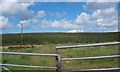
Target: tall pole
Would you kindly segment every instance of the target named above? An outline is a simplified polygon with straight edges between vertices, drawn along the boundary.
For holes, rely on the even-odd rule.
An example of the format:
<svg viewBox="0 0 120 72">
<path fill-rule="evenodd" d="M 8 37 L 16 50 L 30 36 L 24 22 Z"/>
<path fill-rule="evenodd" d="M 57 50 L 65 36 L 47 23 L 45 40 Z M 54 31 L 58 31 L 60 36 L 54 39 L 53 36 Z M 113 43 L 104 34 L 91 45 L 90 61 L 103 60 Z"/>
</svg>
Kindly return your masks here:
<svg viewBox="0 0 120 72">
<path fill-rule="evenodd" d="M 21 44 L 23 44 L 23 23 L 21 23 Z"/>
</svg>

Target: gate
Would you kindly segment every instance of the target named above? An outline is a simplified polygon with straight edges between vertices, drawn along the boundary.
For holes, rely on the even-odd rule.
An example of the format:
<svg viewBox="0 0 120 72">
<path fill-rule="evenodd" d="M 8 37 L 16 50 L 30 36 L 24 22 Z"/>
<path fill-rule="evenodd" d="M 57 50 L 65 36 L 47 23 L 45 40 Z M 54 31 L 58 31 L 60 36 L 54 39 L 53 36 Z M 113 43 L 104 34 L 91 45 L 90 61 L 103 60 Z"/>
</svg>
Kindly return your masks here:
<svg viewBox="0 0 120 72">
<path fill-rule="evenodd" d="M 110 42 L 108 43 L 103 43 L 89 44 L 78 45 L 68 46 L 57 46 L 56 49 L 56 53 L 59 54 L 60 54 L 58 50 L 59 49 L 67 49 L 74 48 L 78 48 L 89 47 L 87 48 L 91 47 L 102 46 L 115 45 L 116 45 L 120 44 L 120 42 Z M 116 58 L 120 57 L 120 55 L 111 55 L 109 56 L 101 56 L 89 57 L 75 58 L 62 58 L 61 57 L 60 62 L 64 61 L 73 60 L 86 60 L 95 59 L 108 58 Z M 108 68 L 94 69 L 83 69 L 79 71 L 72 71 L 74 72 L 79 72 L 82 71 L 80 72 L 87 71 L 95 71 L 108 70 L 120 70 L 119 66 L 118 68 Z M 61 63 L 62 64 L 61 62 L 60 65 L 59 71 L 60 71 L 64 72 L 63 71 L 67 72 L 71 72 L 71 71 L 67 71 L 63 70 Z"/>
</svg>

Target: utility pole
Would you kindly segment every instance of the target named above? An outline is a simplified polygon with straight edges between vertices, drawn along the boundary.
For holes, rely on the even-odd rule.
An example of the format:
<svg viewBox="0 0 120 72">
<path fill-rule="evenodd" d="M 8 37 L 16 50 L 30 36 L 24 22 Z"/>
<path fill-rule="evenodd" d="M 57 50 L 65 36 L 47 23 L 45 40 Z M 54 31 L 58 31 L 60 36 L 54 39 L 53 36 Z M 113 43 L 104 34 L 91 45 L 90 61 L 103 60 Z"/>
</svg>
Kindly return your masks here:
<svg viewBox="0 0 120 72">
<path fill-rule="evenodd" d="M 21 23 L 21 44 L 23 44 L 24 40 L 23 39 L 24 35 L 23 37 L 23 23 Z"/>
</svg>

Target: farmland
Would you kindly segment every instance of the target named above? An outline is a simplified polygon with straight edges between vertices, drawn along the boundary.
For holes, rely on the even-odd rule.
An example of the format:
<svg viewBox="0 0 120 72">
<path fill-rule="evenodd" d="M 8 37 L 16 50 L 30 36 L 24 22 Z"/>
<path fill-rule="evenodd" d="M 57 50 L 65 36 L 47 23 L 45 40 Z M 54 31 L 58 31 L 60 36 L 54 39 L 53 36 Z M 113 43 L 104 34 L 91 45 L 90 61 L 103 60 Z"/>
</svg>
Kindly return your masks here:
<svg viewBox="0 0 120 72">
<path fill-rule="evenodd" d="M 3 49 L 3 51 L 8 52 L 19 52 L 36 53 L 47 53 L 54 54 L 55 52 L 55 46 L 72 45 L 84 44 L 89 43 L 109 42 L 114 41 L 119 41 L 118 38 L 119 33 L 32 33 L 28 33 L 24 34 L 24 44 L 29 45 L 29 44 L 33 44 L 37 47 L 33 48 L 29 48 L 15 49 Z M 66 57 L 70 58 L 75 57 L 81 57 L 96 56 L 113 55 L 120 54 L 118 51 L 118 46 L 120 46 L 120 45 L 110 45 L 112 46 L 108 46 L 92 47 L 88 48 L 86 47 L 78 49 L 67 49 L 59 50 L 60 53 L 62 57 Z M 63 61 L 62 63 L 63 68 L 67 70 L 77 70 L 82 69 L 95 68 L 99 68 L 118 67 L 118 58 L 110 58 L 108 59 L 101 59 L 87 60 Z M 50 66 L 55 66 L 55 58 L 47 57 L 36 57 L 30 56 L 12 55 L 3 55 L 2 58 L 2 62 L 6 64 L 8 63 L 13 64 L 31 65 L 35 65 Z M 20 34 L 3 34 L 2 36 L 3 45 L 7 46 L 12 45 L 20 45 L 21 41 L 20 36 Z M 21 68 L 17 67 L 8 67 L 9 69 L 14 70 L 39 70 L 37 69 Z M 38 69 L 41 70 L 43 69 Z"/>
<path fill-rule="evenodd" d="M 119 37 L 118 39 L 118 36 L 120 33 L 118 32 L 113 33 L 115 32 L 111 33 L 24 33 L 24 39 L 23 37 L 24 43 L 22 44 L 38 44 L 36 45 L 45 44 L 60 44 L 75 43 L 92 43 L 105 42 L 114 41 L 118 41 Z M 21 43 L 21 34 L 2 34 L 2 45 L 20 45 Z"/>
</svg>

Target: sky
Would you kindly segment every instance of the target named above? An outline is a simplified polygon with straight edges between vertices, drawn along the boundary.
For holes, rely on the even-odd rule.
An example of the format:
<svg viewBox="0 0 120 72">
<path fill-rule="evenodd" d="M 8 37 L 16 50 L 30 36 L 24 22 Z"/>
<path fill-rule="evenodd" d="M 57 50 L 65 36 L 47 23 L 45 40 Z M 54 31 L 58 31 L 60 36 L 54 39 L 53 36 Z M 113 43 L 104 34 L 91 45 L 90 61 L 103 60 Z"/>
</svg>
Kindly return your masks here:
<svg viewBox="0 0 120 72">
<path fill-rule="evenodd" d="M 78 2 L 66 1 L 68 2 L 62 1 L 64 2 L 35 2 L 31 0 L 32 1 L 26 2 L 18 2 L 18 0 L 8 0 L 13 2 L 9 2 L 5 0 L 0 2 L 0 29 L 1 33 L 21 33 L 21 25 L 22 23 L 24 33 L 37 32 L 76 32 L 118 32 L 118 11 L 119 9 L 118 2 L 98 2 L 101 0 L 90 2 L 86 1 L 82 2 L 83 1 Z"/>
</svg>

